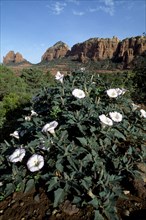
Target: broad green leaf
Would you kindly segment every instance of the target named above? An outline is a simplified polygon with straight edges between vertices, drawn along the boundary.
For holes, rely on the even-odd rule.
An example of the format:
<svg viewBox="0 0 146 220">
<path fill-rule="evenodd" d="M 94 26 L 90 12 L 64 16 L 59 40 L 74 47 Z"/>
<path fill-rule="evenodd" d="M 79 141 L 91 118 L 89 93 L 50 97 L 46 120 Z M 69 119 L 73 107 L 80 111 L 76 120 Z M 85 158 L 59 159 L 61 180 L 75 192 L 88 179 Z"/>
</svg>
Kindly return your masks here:
<svg viewBox="0 0 146 220">
<path fill-rule="evenodd" d="M 6 191 L 6 196 L 8 196 L 15 191 L 15 187 L 13 183 L 8 183 L 7 185 L 6 183 L 5 193 Z"/>
<path fill-rule="evenodd" d="M 53 178 L 46 183 L 48 186 L 48 191 L 47 189 L 48 192 L 55 188 L 58 184 L 58 180 L 57 182 L 58 177 L 51 177 Z"/>
<path fill-rule="evenodd" d="M 76 167 L 74 158 L 70 156 L 67 156 L 68 161 L 73 168 L 77 171 L 78 171 L 78 168 Z"/>
<path fill-rule="evenodd" d="M 118 138 L 122 138 L 120 139 L 126 140 L 126 138 L 121 132 L 116 129 L 114 129 L 114 136 Z"/>
<path fill-rule="evenodd" d="M 66 194 L 64 189 L 60 188 L 58 188 L 54 193 L 54 199 L 55 197 L 53 206 L 56 207 L 62 202 L 63 202 L 64 199 Z"/>
<path fill-rule="evenodd" d="M 98 209 L 100 203 L 99 202 L 97 198 L 96 197 L 92 199 L 89 203 L 90 204 L 96 209 Z"/>
<path fill-rule="evenodd" d="M 90 177 L 85 177 L 85 178 L 81 180 L 81 185 L 85 187 L 86 190 L 89 190 L 90 186 L 91 188 L 92 182 L 92 178 Z"/>
<path fill-rule="evenodd" d="M 56 163 L 56 169 L 60 171 L 61 172 L 63 172 L 64 168 L 61 163 Z"/>
<path fill-rule="evenodd" d="M 34 179 L 31 179 L 27 181 L 26 184 L 25 190 L 24 193 L 29 192 L 31 190 L 35 187 L 35 183 Z"/>
<path fill-rule="evenodd" d="M 98 210 L 93 211 L 95 212 L 94 220 L 104 220 L 103 216 L 100 214 Z"/>
<path fill-rule="evenodd" d="M 77 196 L 74 196 L 74 198 L 72 202 L 73 203 L 77 204 L 81 202 L 81 198 Z"/>
<path fill-rule="evenodd" d="M 87 141 L 83 136 L 82 138 L 78 137 L 77 138 L 83 146 L 87 146 Z"/>
</svg>

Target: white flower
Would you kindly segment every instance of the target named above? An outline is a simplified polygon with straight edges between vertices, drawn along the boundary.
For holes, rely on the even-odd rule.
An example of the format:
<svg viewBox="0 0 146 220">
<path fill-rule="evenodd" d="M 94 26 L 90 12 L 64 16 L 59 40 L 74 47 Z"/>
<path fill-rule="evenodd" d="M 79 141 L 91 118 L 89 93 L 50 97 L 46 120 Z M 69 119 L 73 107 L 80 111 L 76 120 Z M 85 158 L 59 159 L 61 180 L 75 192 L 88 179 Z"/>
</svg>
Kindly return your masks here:
<svg viewBox="0 0 146 220">
<path fill-rule="evenodd" d="M 80 69 L 82 73 L 83 72 L 85 71 L 85 67 L 81 67 Z"/>
<path fill-rule="evenodd" d="M 33 110 L 31 110 L 31 116 L 38 116 L 38 114 Z"/>
<path fill-rule="evenodd" d="M 122 89 L 116 88 L 116 90 L 118 94 L 119 95 L 123 95 L 127 90 L 123 88 Z"/>
<path fill-rule="evenodd" d="M 133 111 L 134 111 L 138 108 L 140 107 L 140 106 L 133 103 L 132 104 L 133 109 L 132 107 Z"/>
<path fill-rule="evenodd" d="M 115 98 L 118 97 L 119 93 L 118 93 L 117 89 L 110 89 L 106 91 L 108 96 L 111 98 Z"/>
<path fill-rule="evenodd" d="M 106 117 L 107 116 L 103 114 L 99 116 L 100 121 L 105 125 L 112 126 L 113 124 L 113 122 L 110 118 Z"/>
<path fill-rule="evenodd" d="M 79 89 L 75 89 L 72 91 L 72 95 L 76 97 L 76 98 L 80 98 L 80 99 L 85 97 L 85 94 L 83 90 Z"/>
<path fill-rule="evenodd" d="M 64 74 L 61 74 L 58 70 L 56 76 L 55 74 L 55 79 L 61 81 L 59 82 L 63 83 L 63 80 Z"/>
<path fill-rule="evenodd" d="M 57 121 L 53 121 L 49 123 L 48 123 L 42 128 L 42 132 L 46 133 L 49 132 L 52 134 L 55 133 L 54 129 L 58 126 L 58 122 Z"/>
<path fill-rule="evenodd" d="M 146 111 L 142 109 L 140 110 L 141 116 L 142 117 L 146 118 Z"/>
<path fill-rule="evenodd" d="M 19 148 L 15 150 L 12 155 L 9 156 L 10 163 L 11 162 L 16 163 L 17 162 L 21 162 L 24 157 L 26 152 L 25 149 L 21 148 Z"/>
<path fill-rule="evenodd" d="M 32 172 L 34 172 L 40 170 L 44 165 L 44 160 L 43 156 L 36 154 L 35 154 L 31 156 L 28 161 L 27 164 L 28 169 Z"/>
<path fill-rule="evenodd" d="M 19 132 L 18 131 L 14 131 L 14 132 L 10 134 L 10 136 L 15 137 L 17 139 L 19 139 Z"/>
<path fill-rule="evenodd" d="M 122 121 L 122 114 L 119 113 L 115 111 L 116 112 L 110 112 L 109 114 L 111 118 L 114 122 L 118 122 Z"/>
<path fill-rule="evenodd" d="M 126 89 L 122 88 L 123 89 L 116 88 L 112 88 L 114 89 L 110 89 L 106 91 L 108 96 L 111 98 L 115 98 L 119 96 L 124 94 L 126 91 Z"/>
<path fill-rule="evenodd" d="M 3 182 L 0 182 L 0 187 L 3 186 Z"/>
<path fill-rule="evenodd" d="M 25 116 L 25 121 L 31 121 L 31 116 Z"/>
</svg>

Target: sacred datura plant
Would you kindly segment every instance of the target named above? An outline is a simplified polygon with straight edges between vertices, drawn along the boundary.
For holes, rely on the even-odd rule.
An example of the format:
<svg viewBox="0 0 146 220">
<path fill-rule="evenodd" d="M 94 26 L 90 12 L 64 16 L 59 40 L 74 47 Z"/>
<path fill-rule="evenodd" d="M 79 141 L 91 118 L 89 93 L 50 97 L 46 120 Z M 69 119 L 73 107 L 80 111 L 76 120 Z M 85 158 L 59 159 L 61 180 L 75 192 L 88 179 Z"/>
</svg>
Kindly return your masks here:
<svg viewBox="0 0 146 220">
<path fill-rule="evenodd" d="M 59 204 L 68 199 L 79 207 L 90 205 L 94 208 L 95 219 L 114 219 L 119 219 L 117 215 L 116 204 L 118 198 L 124 195 L 123 191 L 129 190 L 122 183 L 130 178 L 140 177 L 137 167 L 137 163 L 143 163 L 145 159 L 146 127 L 146 112 L 138 106 L 134 108 L 135 103 L 131 100 L 128 89 L 124 88 L 111 88 L 110 84 L 105 83 L 99 75 L 86 73 L 86 71 L 72 72 L 66 76 L 59 72 L 55 75 L 56 84 L 51 87 L 42 89 L 40 93 L 33 98 L 31 107 L 24 108 L 25 114 L 19 119 L 20 125 L 11 135 L 11 142 L 5 141 L 1 145 L 1 150 L 0 163 L 2 174 L 0 178 L 3 199 L 15 191 L 18 185 L 20 189 L 25 192 L 35 185 L 42 187 L 49 193 L 54 195 L 52 199 L 55 208 L 59 207 Z"/>
</svg>

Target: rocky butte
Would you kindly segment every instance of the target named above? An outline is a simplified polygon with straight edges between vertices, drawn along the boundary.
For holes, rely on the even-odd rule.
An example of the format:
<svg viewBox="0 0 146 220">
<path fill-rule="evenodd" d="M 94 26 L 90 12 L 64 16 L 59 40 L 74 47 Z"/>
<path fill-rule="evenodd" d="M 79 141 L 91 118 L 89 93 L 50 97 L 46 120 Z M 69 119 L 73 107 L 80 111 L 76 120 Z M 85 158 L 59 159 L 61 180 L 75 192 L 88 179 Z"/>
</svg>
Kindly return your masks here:
<svg viewBox="0 0 146 220">
<path fill-rule="evenodd" d="M 17 52 L 15 55 L 14 51 L 10 51 L 5 55 L 7 56 L 3 57 L 3 63 L 6 64 L 13 64 L 11 63 L 19 64 L 17 63 L 27 62 L 20 53 Z"/>
<path fill-rule="evenodd" d="M 61 41 L 57 42 L 56 44 L 49 48 L 47 50 L 43 55 L 41 59 L 41 61 L 50 61 L 54 59 L 61 58 L 66 56 L 70 50 L 68 46 L 68 45 Z"/>
<path fill-rule="evenodd" d="M 121 41 L 116 37 L 103 39 L 104 38 L 92 38 L 82 43 L 75 44 L 71 49 L 69 56 L 73 57 L 74 60 L 77 60 L 84 63 L 88 62 L 89 60 L 98 61 L 108 59 L 112 59 L 112 61 L 117 62 L 123 62 L 126 67 L 136 56 L 146 53 L 146 36 L 136 36 L 138 37 L 127 38 Z"/>
</svg>

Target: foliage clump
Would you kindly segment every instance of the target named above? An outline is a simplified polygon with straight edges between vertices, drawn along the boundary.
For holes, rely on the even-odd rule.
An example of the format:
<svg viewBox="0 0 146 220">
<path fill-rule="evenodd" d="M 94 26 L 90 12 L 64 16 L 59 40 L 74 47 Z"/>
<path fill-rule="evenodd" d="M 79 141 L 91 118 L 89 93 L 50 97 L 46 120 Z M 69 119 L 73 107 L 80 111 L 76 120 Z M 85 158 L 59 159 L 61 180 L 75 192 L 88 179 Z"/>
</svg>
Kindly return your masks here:
<svg viewBox="0 0 146 220">
<path fill-rule="evenodd" d="M 26 113 L 19 120 L 21 124 L 17 131 L 11 134 L 12 140 L 1 144 L 1 168 L 2 174 L 0 178 L 2 189 L 2 198 L 4 198 L 14 191 L 19 190 L 26 192 L 35 185 L 44 186 L 49 193 L 54 193 L 53 196 L 54 207 L 58 207 L 60 203 L 67 199 L 78 206 L 91 205 L 95 211 L 95 219 L 118 219 L 116 207 L 117 200 L 122 194 L 123 190 L 127 189 L 121 184 L 129 178 L 134 178 L 138 173 L 136 164 L 144 161 L 144 151 L 146 139 L 146 113 L 138 108 L 133 108 L 133 101 L 129 98 L 128 91 L 124 88 L 112 88 L 97 75 L 88 75 L 84 72 L 75 72 L 67 76 L 57 75 L 57 82 L 56 86 L 42 89 L 33 99 L 32 106 L 25 109 Z"/>
<path fill-rule="evenodd" d="M 18 127 L 17 119 L 22 115 L 24 106 L 30 105 L 31 100 L 34 95 L 35 94 L 41 89 L 44 87 L 48 86 L 53 83 L 53 78 L 48 70 L 46 73 L 42 71 L 35 68 L 31 68 L 19 70 L 17 74 L 7 67 L 2 65 L 0 65 L 0 140 L 3 140 L 11 130 L 16 128 L 17 125 Z"/>
</svg>

